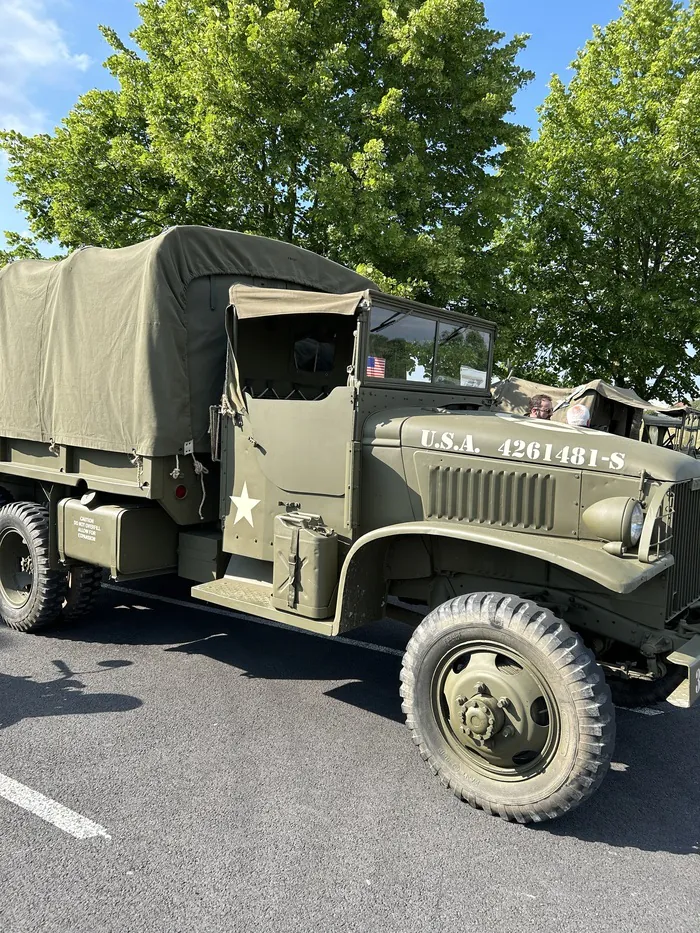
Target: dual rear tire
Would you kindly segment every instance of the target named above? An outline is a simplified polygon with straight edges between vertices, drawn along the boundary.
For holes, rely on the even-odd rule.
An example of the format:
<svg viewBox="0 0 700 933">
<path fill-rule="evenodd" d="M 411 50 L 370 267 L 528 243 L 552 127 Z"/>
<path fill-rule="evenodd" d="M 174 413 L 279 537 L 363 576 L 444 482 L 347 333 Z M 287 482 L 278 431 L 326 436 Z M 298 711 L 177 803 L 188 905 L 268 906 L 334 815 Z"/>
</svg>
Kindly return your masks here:
<svg viewBox="0 0 700 933">
<path fill-rule="evenodd" d="M 93 607 L 102 581 L 102 569 L 88 565 L 76 564 L 67 569 L 51 567 L 49 544 L 49 517 L 47 508 L 30 502 L 9 502 L 6 497 L 0 503 L 0 616 L 8 626 L 18 631 L 29 632 L 38 630 L 55 623 L 58 619 L 71 620 L 83 615 Z"/>
</svg>

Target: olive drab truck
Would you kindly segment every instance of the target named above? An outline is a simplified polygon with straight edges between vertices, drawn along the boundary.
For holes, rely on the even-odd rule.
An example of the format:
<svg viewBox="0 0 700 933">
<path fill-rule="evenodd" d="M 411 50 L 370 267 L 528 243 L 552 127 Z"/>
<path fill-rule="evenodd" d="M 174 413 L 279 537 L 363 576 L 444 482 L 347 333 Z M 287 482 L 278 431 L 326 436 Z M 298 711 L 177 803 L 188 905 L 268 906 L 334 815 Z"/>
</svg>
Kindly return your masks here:
<svg viewBox="0 0 700 933">
<path fill-rule="evenodd" d="M 593 793 L 609 767 L 616 729 L 611 689 L 626 688 L 628 702 L 668 696 L 678 706 L 690 707 L 700 691 L 700 622 L 694 613 L 700 593 L 700 464 L 692 457 L 612 433 L 531 419 L 492 409 L 490 391 L 495 328 L 486 321 L 379 293 L 370 281 L 328 260 L 281 242 L 206 228 L 179 227 L 124 250 L 82 249 L 59 262 L 21 261 L 0 271 L 0 614 L 8 626 L 27 632 L 71 621 L 89 611 L 104 573 L 119 581 L 164 573 L 187 578 L 197 599 L 331 637 L 397 612 L 414 627 L 403 661 L 400 692 L 408 726 L 420 754 L 443 784 L 472 805 L 510 820 L 533 821 L 560 816 Z"/>
</svg>

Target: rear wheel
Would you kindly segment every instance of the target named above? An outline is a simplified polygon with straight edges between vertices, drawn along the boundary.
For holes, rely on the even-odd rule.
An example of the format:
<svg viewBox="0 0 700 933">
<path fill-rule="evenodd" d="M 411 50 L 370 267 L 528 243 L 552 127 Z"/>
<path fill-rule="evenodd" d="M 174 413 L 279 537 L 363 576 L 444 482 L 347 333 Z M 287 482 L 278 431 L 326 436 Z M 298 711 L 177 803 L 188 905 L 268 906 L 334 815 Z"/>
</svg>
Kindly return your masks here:
<svg viewBox="0 0 700 933">
<path fill-rule="evenodd" d="M 26 632 L 37 630 L 53 622 L 60 612 L 64 597 L 66 580 L 64 572 L 51 568 L 49 560 L 49 522 L 47 509 L 30 502 L 14 502 L 0 507 L 0 616 L 9 627 Z"/>
<path fill-rule="evenodd" d="M 614 711 L 605 679 L 591 652 L 562 620 L 532 602 L 501 593 L 478 593 L 448 601 L 429 614 L 415 630 L 404 656 L 401 691 L 407 722 L 422 756 L 442 783 L 471 805 L 513 821 L 528 822 L 554 818 L 571 810 L 595 791 L 609 767 L 615 736 Z"/>
<path fill-rule="evenodd" d="M 67 589 L 62 610 L 62 616 L 64 620 L 69 621 L 80 618 L 90 612 L 94 607 L 102 584 L 103 574 L 103 568 L 88 564 L 76 563 L 69 566 L 67 577 Z"/>
</svg>

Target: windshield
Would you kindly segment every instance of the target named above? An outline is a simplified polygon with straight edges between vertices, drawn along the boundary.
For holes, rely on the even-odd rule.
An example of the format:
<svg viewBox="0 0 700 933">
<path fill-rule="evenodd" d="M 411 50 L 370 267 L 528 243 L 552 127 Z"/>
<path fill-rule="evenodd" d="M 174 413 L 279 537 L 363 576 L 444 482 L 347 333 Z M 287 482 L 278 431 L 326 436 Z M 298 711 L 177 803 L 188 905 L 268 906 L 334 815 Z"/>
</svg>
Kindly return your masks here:
<svg viewBox="0 0 700 933">
<path fill-rule="evenodd" d="M 371 311 L 369 345 L 366 372 L 366 377 L 425 383 L 444 386 L 488 388 L 488 374 L 491 334 L 470 324 L 439 322 L 405 311 L 397 311 L 375 306 Z"/>
</svg>

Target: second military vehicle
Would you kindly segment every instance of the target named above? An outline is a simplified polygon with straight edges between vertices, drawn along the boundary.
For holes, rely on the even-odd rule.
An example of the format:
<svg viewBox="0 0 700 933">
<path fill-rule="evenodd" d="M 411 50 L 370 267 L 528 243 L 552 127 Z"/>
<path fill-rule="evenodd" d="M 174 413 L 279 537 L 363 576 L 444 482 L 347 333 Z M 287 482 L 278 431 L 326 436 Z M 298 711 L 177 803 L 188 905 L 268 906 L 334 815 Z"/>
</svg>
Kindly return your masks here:
<svg viewBox="0 0 700 933">
<path fill-rule="evenodd" d="M 402 607 L 416 626 L 405 653 L 400 689 L 406 720 L 420 754 L 441 782 L 473 806 L 524 823 L 560 816 L 592 794 L 609 768 L 616 720 L 606 676 L 666 694 L 685 707 L 700 693 L 700 627 L 688 609 L 700 596 L 700 463 L 691 457 L 617 435 L 491 411 L 492 323 L 382 294 L 354 272 L 287 244 L 224 231 L 184 227 L 124 250 L 81 249 L 60 262 L 20 261 L 0 272 L 0 615 L 12 628 L 30 632 L 88 611 L 105 569 L 116 581 L 174 572 L 193 582 L 192 595 L 202 600 L 333 637 Z"/>
</svg>

